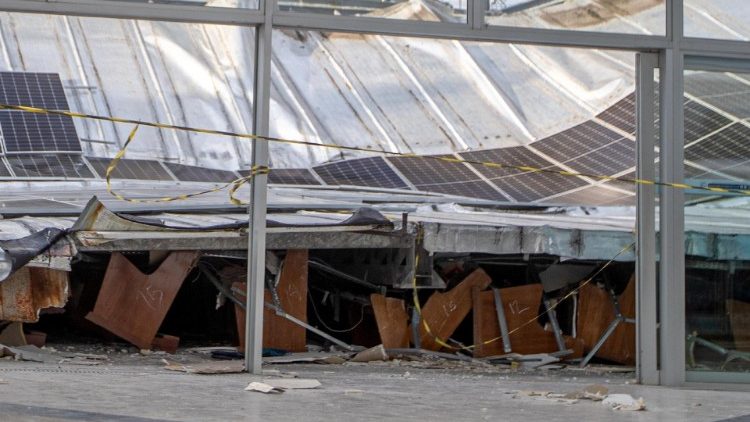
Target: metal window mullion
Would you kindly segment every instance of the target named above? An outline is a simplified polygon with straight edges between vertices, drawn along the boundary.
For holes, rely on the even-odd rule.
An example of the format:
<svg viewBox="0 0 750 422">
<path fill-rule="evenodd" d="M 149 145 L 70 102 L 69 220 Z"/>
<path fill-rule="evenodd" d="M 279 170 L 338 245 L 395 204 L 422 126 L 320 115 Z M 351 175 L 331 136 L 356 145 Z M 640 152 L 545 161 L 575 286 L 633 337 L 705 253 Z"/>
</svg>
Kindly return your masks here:
<svg viewBox="0 0 750 422">
<path fill-rule="evenodd" d="M 638 382 L 654 386 L 659 383 L 658 360 L 656 263 L 655 186 L 640 183 L 637 187 L 637 240 L 636 319 L 636 364 Z M 636 93 L 637 127 L 637 156 L 636 177 L 643 180 L 655 180 L 655 153 L 654 96 L 655 87 L 654 78 L 654 71 L 658 64 L 658 55 L 650 53 L 641 53 L 636 56 L 636 69 L 637 89 Z"/>
<path fill-rule="evenodd" d="M 257 174 L 252 180 L 250 194 L 248 244 L 248 263 L 245 330 L 245 370 L 254 374 L 262 374 L 262 347 L 265 273 L 267 193 L 268 174 Z M 269 132 L 272 49 L 272 18 L 276 4 L 276 0 L 264 0 L 262 6 L 265 16 L 264 24 L 256 28 L 254 79 L 255 83 L 253 107 L 254 119 L 253 131 L 257 135 L 267 136 Z M 269 150 L 267 140 L 255 139 L 252 150 L 252 167 L 269 166 Z"/>
<path fill-rule="evenodd" d="M 582 47 L 629 50 L 650 50 L 667 48 L 669 44 L 667 37 L 635 34 L 624 34 L 553 29 L 495 26 L 485 26 L 477 29 L 462 23 L 425 21 L 415 21 L 369 17 L 333 16 L 281 11 L 274 14 L 273 20 L 274 26 L 287 28 L 395 36 L 420 37 L 466 41 L 477 41 L 500 42 L 558 46 Z"/>
<path fill-rule="evenodd" d="M 677 386 L 683 384 L 685 379 L 685 300 L 684 190 L 672 188 L 662 188 L 660 194 L 660 240 L 659 315 L 659 344 L 660 384 L 670 386 Z M 677 49 L 668 49 L 661 54 L 660 77 L 660 101 L 661 140 L 660 147 L 660 180 L 664 182 L 682 183 L 684 178 L 683 160 L 684 156 L 683 86 L 684 70 L 682 53 Z"/>
<path fill-rule="evenodd" d="M 488 0 L 468 0 L 467 7 L 467 18 L 469 26 L 474 29 L 482 29 L 485 25 L 484 18 L 485 12 L 488 7 Z"/>
</svg>

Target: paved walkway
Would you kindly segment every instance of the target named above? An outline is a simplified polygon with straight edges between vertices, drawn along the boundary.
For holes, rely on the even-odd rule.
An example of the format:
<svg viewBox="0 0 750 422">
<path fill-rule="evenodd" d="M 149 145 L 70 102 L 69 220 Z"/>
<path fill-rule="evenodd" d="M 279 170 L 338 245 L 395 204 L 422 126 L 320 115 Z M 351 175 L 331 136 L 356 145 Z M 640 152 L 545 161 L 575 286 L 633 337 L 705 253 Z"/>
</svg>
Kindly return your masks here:
<svg viewBox="0 0 750 422">
<path fill-rule="evenodd" d="M 392 363 L 331 365 L 279 365 L 268 368 L 319 380 L 323 387 L 313 390 L 289 390 L 282 394 L 270 395 L 243 391 L 246 384 L 259 378 L 246 374 L 198 375 L 163 370 L 162 355 L 145 357 L 131 356 L 130 360 L 118 359 L 96 366 L 82 366 L 63 363 L 40 363 L 0 360 L 0 420 L 5 421 L 211 421 L 234 420 L 281 421 L 394 420 L 595 421 L 689 421 L 750 420 L 750 398 L 750 393 L 688 390 L 638 386 L 629 383 L 632 374 L 593 375 L 569 370 L 520 374 L 497 371 L 416 368 Z M 527 391 L 547 391 L 564 393 L 580 389 L 591 384 L 604 384 L 613 393 L 626 393 L 645 399 L 647 411 L 631 412 L 611 410 L 600 403 L 583 400 L 574 403 L 530 396 Z"/>
</svg>

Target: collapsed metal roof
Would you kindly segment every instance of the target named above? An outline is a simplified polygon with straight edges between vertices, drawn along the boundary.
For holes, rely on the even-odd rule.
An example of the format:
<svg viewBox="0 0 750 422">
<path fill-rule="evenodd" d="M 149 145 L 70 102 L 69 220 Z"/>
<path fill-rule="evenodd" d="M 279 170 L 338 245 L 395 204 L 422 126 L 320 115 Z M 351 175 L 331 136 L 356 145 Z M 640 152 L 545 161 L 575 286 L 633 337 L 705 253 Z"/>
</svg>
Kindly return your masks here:
<svg viewBox="0 0 750 422">
<path fill-rule="evenodd" d="M 528 144 L 588 120 L 634 90 L 632 53 L 358 35 L 276 30 L 274 44 L 271 135 L 279 137 L 393 151 L 436 154 Z M 60 73 L 72 108 L 92 113 L 251 133 L 252 63 L 253 33 L 249 28 L 23 14 L 0 14 L 0 69 Z M 549 208 L 496 210 L 497 202 L 442 194 L 356 187 L 272 186 L 269 191 L 270 218 L 286 218 L 299 227 L 313 227 L 319 219 L 339 221 L 341 216 L 320 210 L 356 209 L 364 205 L 375 207 L 396 223 L 403 211 L 426 228 L 425 247 L 434 252 L 545 253 L 582 259 L 608 259 L 633 240 L 634 208 Z M 219 193 L 172 204 L 128 204 L 108 197 L 102 180 L 78 181 L 6 181 L 0 213 L 7 216 L 34 215 L 0 221 L 1 239 L 19 238 L 48 227 L 69 229 L 92 196 L 103 198 L 106 206 L 120 212 L 163 212 L 162 221 L 199 227 L 246 220 L 246 216 Z M 247 142 L 192 133 L 142 129 L 128 156 L 226 169 L 248 168 L 251 146 Z M 732 217 L 732 212 L 711 210 L 711 219 L 703 209 L 692 207 L 685 213 L 700 220 L 688 223 L 691 254 L 722 259 L 746 258 L 740 247 L 750 230 L 738 217 L 731 226 L 713 223 L 717 211 Z M 119 149 L 130 127 L 82 120 L 75 122 L 86 155 L 110 157 Z M 322 148 L 271 144 L 271 155 L 274 168 L 311 166 L 343 157 L 338 153 Z M 645 7 L 626 18 L 620 15 L 591 24 L 585 29 L 616 30 L 638 21 L 638 30 L 649 34 L 664 24 L 658 8 Z M 186 182 L 116 181 L 113 187 L 138 197 L 163 196 L 165 192 L 191 192 L 206 184 Z M 386 11 L 407 18 L 440 19 L 433 9 L 418 1 Z M 686 17 L 700 29 L 714 25 L 701 10 L 715 8 L 710 1 L 695 2 Z M 540 8 L 488 17 L 491 23 L 520 24 Z M 747 37 L 750 30 L 745 21 L 733 21 L 731 31 Z M 299 209 L 318 209 L 314 215 Z M 715 34 L 728 29 L 709 29 Z"/>
</svg>

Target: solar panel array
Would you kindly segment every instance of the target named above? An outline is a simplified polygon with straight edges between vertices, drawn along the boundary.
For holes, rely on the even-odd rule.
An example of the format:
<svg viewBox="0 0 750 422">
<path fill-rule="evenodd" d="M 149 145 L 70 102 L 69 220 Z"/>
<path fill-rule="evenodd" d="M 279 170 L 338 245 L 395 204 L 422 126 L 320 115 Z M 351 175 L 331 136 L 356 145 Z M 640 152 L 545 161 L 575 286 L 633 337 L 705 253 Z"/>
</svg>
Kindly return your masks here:
<svg viewBox="0 0 750 422">
<path fill-rule="evenodd" d="M 302 168 L 296 169 L 287 169 L 281 168 L 279 169 L 275 169 L 269 173 L 269 183 L 274 184 L 301 185 L 320 185 L 320 182 L 316 179 L 311 170 Z"/>
<path fill-rule="evenodd" d="M 503 169 L 471 164 L 501 190 L 514 200 L 520 202 L 529 202 L 585 185 L 585 181 L 579 178 L 569 177 L 560 177 L 559 175 L 541 172 L 528 172 L 512 169 Z M 473 161 L 498 163 L 505 165 L 522 165 L 551 170 L 563 170 L 526 147 L 514 147 L 470 152 L 460 154 L 462 158 Z"/>
<path fill-rule="evenodd" d="M 636 107 L 635 98 L 635 94 L 632 93 L 597 116 L 601 120 L 614 126 L 630 134 L 635 134 L 636 130 L 636 119 L 634 111 Z"/>
<path fill-rule="evenodd" d="M 284 185 L 347 185 L 432 192 L 464 197 L 507 202 L 572 203 L 608 204 L 633 203 L 633 185 L 601 181 L 593 177 L 563 176 L 549 173 L 490 167 L 475 163 L 446 162 L 428 157 L 385 157 L 376 156 L 328 163 L 311 168 L 273 169 L 269 175 L 269 183 Z M 692 178 L 719 179 L 727 177 L 745 181 L 750 180 L 750 90 L 750 75 L 707 73 L 688 73 L 685 78 L 685 106 L 686 176 Z M 635 164 L 636 98 L 630 94 L 589 121 L 527 145 L 466 152 L 448 158 L 598 175 L 631 177 Z M 68 117 L 4 110 L 0 110 L 0 178 L 38 178 L 87 179 L 104 177 L 111 158 L 83 157 L 74 122 Z M 56 73 L 0 72 L 0 102 L 15 105 L 25 105 L 64 110 L 69 108 L 62 82 Z M 243 173 L 149 160 L 127 158 L 121 161 L 112 177 L 125 179 L 222 183 L 233 180 Z"/>
<path fill-rule="evenodd" d="M 63 154 L 59 153 L 53 154 L 48 154 L 24 154 L 8 155 L 7 160 L 16 177 L 27 178 L 94 178 L 93 174 L 86 164 L 81 155 L 75 154 Z"/>
<path fill-rule="evenodd" d="M 81 152 L 81 147 L 72 118 L 63 116 L 31 113 L 22 111 L 0 110 L 0 125 L 5 151 L 9 153 L 48 152 Z M 12 105 L 23 105 L 56 110 L 68 110 L 69 108 L 59 75 L 47 73 L 0 72 L 0 103 Z"/>
<path fill-rule="evenodd" d="M 172 174 L 180 181 L 199 182 L 203 182 L 226 183 L 235 180 L 239 177 L 235 172 L 208 168 L 203 167 L 186 165 L 173 163 L 164 163 Z"/>
<path fill-rule="evenodd" d="M 154 180 L 174 180 L 169 173 L 158 161 L 130 159 L 121 159 L 111 175 L 112 178 L 117 179 Z M 102 158 L 88 157 L 89 162 L 101 178 L 105 178 L 107 169 L 112 159 Z"/>
<path fill-rule="evenodd" d="M 321 178 L 326 184 L 335 185 L 351 185 L 383 188 L 404 189 L 409 187 L 389 165 L 383 157 L 368 157 L 364 158 L 347 160 L 319 166 L 312 168 Z"/>
<path fill-rule="evenodd" d="M 502 201 L 509 200 L 495 188 L 486 182 L 467 165 L 463 163 L 449 162 L 428 157 L 393 157 L 387 158 L 409 182 L 419 190 L 441 193 L 451 195 Z M 439 156 L 445 158 L 456 159 L 452 156 Z"/>
</svg>

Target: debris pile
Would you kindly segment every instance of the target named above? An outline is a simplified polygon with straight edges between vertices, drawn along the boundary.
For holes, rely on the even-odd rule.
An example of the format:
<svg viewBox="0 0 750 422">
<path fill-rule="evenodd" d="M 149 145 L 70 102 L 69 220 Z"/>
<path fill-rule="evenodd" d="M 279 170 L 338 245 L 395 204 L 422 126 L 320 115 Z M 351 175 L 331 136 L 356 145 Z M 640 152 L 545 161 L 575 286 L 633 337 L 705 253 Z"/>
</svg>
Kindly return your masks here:
<svg viewBox="0 0 750 422">
<path fill-rule="evenodd" d="M 546 391 L 520 390 L 520 391 L 511 392 L 513 399 L 522 398 L 526 398 L 544 400 L 548 400 L 559 403 L 572 405 L 577 403 L 582 400 L 598 402 L 615 410 L 630 411 L 637 411 L 646 410 L 645 402 L 643 398 L 634 399 L 630 394 L 616 393 L 610 393 L 607 387 L 600 385 L 589 385 L 580 390 L 576 390 L 566 393 L 558 393 Z"/>
</svg>

